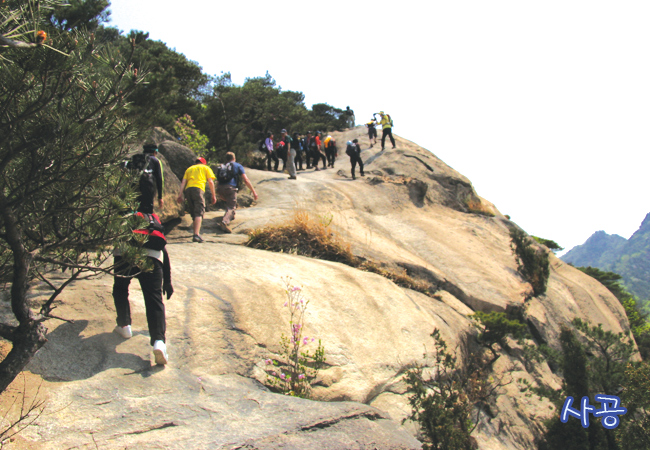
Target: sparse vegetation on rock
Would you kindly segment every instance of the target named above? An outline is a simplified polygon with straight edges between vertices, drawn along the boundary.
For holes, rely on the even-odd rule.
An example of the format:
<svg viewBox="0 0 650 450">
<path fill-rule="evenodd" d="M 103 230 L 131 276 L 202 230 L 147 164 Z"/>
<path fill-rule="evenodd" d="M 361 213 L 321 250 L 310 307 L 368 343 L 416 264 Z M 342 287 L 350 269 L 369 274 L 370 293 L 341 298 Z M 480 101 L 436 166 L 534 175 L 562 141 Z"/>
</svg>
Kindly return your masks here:
<svg viewBox="0 0 650 450">
<path fill-rule="evenodd" d="M 546 291 L 548 279 L 550 274 L 548 254 L 536 245 L 535 241 L 528 236 L 524 231 L 517 227 L 510 227 L 511 247 L 515 256 L 519 272 L 526 281 L 530 283 L 533 289 L 533 296 L 543 295 Z"/>
</svg>

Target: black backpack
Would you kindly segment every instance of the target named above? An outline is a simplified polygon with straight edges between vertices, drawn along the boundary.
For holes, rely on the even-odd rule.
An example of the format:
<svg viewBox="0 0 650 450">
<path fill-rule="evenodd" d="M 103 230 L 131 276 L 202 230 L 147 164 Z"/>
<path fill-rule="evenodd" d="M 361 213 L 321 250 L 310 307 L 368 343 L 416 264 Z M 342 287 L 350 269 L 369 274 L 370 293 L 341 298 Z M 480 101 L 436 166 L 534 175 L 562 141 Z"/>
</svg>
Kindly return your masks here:
<svg viewBox="0 0 650 450">
<path fill-rule="evenodd" d="M 235 176 L 235 169 L 233 163 L 229 162 L 230 163 L 220 165 L 217 171 L 216 177 L 219 184 L 228 184 Z"/>
<path fill-rule="evenodd" d="M 153 198 L 155 193 L 156 185 L 150 162 L 151 156 L 144 153 L 139 153 L 132 155 L 125 165 L 128 170 L 134 175 L 139 177 L 137 184 L 138 189 L 143 196 L 147 198 Z"/>
<path fill-rule="evenodd" d="M 265 142 L 265 139 L 263 139 L 259 142 L 258 149 L 259 151 L 266 152 L 268 151 L 268 149 Z"/>
<path fill-rule="evenodd" d="M 356 145 L 352 144 L 348 144 L 346 150 L 346 154 L 351 157 L 355 155 L 356 153 Z"/>
</svg>

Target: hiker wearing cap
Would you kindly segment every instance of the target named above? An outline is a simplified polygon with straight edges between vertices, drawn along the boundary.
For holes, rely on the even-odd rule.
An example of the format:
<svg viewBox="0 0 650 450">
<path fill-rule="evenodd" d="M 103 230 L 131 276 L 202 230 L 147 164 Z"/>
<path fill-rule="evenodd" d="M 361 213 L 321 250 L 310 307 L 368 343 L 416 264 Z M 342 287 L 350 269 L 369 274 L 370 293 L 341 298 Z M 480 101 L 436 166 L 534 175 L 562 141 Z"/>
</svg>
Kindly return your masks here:
<svg viewBox="0 0 650 450">
<path fill-rule="evenodd" d="M 274 170 L 278 171 L 279 161 L 278 157 L 274 149 L 273 133 L 268 131 L 267 136 L 265 141 L 267 157 L 267 170 L 271 172 L 271 160 L 275 161 Z"/>
<path fill-rule="evenodd" d="M 392 129 L 393 123 L 392 119 L 389 115 L 384 113 L 384 111 L 379 111 L 380 118 L 380 122 L 379 122 L 382 127 L 383 134 L 382 135 L 382 151 L 385 147 L 385 142 L 386 136 L 389 136 L 390 140 L 392 144 L 392 148 L 395 149 L 395 141 L 392 134 Z"/>
<path fill-rule="evenodd" d="M 300 133 L 294 132 L 292 138 L 291 147 L 295 152 L 294 167 L 295 165 L 296 170 L 303 170 L 303 150 L 302 141 L 299 136 Z"/>
<path fill-rule="evenodd" d="M 354 141 L 348 141 L 347 144 L 346 153 L 350 158 L 352 180 L 356 179 L 355 174 L 355 170 L 357 163 L 359 166 L 361 176 L 365 176 L 364 173 L 364 166 L 360 156 L 361 150 L 360 146 L 357 139 L 352 140 Z"/>
<path fill-rule="evenodd" d="M 229 233 L 233 233 L 229 226 L 230 222 L 235 219 L 235 212 L 237 205 L 237 196 L 239 180 L 241 179 L 248 188 L 253 194 L 254 200 L 258 199 L 257 193 L 246 174 L 243 166 L 236 162 L 236 158 L 234 152 L 227 152 L 225 159 L 225 163 L 220 166 L 218 170 L 218 184 L 217 191 L 220 199 L 226 202 L 226 211 L 219 225 L 222 231 Z"/>
<path fill-rule="evenodd" d="M 211 205 L 216 204 L 216 195 L 214 183 L 215 175 L 211 168 L 206 165 L 206 160 L 202 157 L 198 157 L 194 166 L 190 167 L 186 170 L 182 181 L 178 198 L 178 202 L 182 204 L 184 195 L 187 200 L 190 214 L 193 220 L 193 242 L 203 243 L 200 233 L 202 221 L 205 210 L 205 201 L 204 197 L 206 181 L 209 185 L 212 196 Z"/>
<path fill-rule="evenodd" d="M 140 194 L 137 198 L 139 204 L 137 211 L 150 214 L 153 213 L 155 193 L 157 192 L 159 208 L 163 208 L 163 195 L 164 179 L 162 165 L 156 156 L 158 153 L 158 145 L 150 143 L 143 146 L 143 152 L 147 157 L 147 161 L 144 168 L 139 185 Z"/>
</svg>

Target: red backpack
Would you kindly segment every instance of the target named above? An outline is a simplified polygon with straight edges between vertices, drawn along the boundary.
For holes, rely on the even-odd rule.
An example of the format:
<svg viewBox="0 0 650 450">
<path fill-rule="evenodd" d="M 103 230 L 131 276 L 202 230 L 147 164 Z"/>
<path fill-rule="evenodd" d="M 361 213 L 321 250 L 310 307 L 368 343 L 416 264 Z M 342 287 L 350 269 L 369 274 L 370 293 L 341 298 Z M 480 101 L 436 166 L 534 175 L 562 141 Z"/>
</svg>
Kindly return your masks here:
<svg viewBox="0 0 650 450">
<path fill-rule="evenodd" d="M 136 215 L 149 221 L 149 226 L 142 229 L 137 229 L 132 232 L 150 236 L 143 246 L 146 248 L 154 250 L 163 250 L 166 245 L 166 238 L 164 232 L 164 227 L 161 223 L 159 218 L 155 213 L 151 214 L 137 212 Z"/>
</svg>

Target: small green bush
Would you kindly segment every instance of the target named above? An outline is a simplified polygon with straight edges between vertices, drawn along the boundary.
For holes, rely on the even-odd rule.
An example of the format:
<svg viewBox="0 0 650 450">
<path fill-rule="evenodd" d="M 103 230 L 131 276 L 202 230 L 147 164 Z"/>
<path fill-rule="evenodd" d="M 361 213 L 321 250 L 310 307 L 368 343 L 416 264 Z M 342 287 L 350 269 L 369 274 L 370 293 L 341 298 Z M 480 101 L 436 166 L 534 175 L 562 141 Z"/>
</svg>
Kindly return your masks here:
<svg viewBox="0 0 650 450">
<path fill-rule="evenodd" d="M 511 246 L 516 259 L 518 270 L 524 279 L 532 285 L 534 296 L 542 295 L 546 292 L 548 279 L 550 274 L 549 259 L 547 252 L 536 247 L 533 240 L 525 234 L 525 232 L 516 227 L 510 228 Z"/>
</svg>

